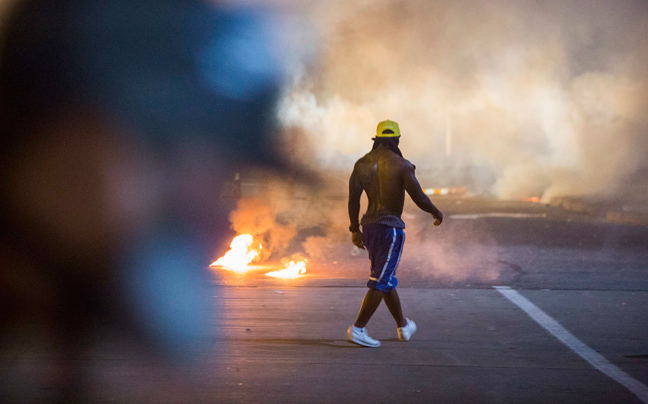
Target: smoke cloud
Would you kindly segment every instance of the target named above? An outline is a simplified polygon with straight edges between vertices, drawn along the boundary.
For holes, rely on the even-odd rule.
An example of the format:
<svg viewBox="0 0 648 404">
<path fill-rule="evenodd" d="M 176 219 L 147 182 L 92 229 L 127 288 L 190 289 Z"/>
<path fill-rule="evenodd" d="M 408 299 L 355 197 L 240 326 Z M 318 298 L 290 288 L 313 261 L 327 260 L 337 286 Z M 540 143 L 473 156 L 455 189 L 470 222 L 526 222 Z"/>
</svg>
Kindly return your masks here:
<svg viewBox="0 0 648 404">
<path fill-rule="evenodd" d="M 367 151 L 377 123 L 385 118 L 398 121 L 403 135 L 400 146 L 405 156 L 417 165 L 419 174 L 431 177 L 429 186 L 468 185 L 473 192 L 487 192 L 502 198 L 542 196 L 546 202 L 554 196 L 616 193 L 626 191 L 648 166 L 648 52 L 648 4 L 644 1 L 512 1 L 472 2 L 379 0 L 348 2 L 340 0 L 314 3 L 309 15 L 320 36 L 312 63 L 295 67 L 278 111 L 293 157 L 314 169 L 349 171 L 355 161 Z"/>
<path fill-rule="evenodd" d="M 327 264 L 330 275 L 335 277 L 334 261 L 347 261 L 364 274 L 367 269 L 365 253 L 353 249 L 349 240 L 346 203 L 348 175 L 357 159 L 369 151 L 377 122 L 388 118 L 400 122 L 402 152 L 415 166 L 422 186 L 467 186 L 470 192 L 491 194 L 505 200 L 541 196 L 545 202 L 559 196 L 595 195 L 605 197 L 637 192 L 635 185 L 648 174 L 648 36 L 648 3 L 644 1 L 508 1 L 362 0 L 351 2 L 333 0 L 298 4 L 299 12 L 313 25 L 318 45 L 306 52 L 311 59 L 301 63 L 294 53 L 285 57 L 290 72 L 277 113 L 283 129 L 280 149 L 295 163 L 325 174 L 322 189 L 303 189 L 281 181 L 264 179 L 263 202 L 241 205 L 241 219 L 232 226 L 239 232 L 251 232 L 245 221 L 261 212 L 270 215 L 272 226 L 260 225 L 250 233 L 266 234 L 266 240 L 281 240 L 276 250 L 284 254 L 303 252 L 316 264 Z M 402 264 L 422 276 L 453 281 L 498 279 L 505 265 L 485 229 L 431 228 L 431 221 L 417 220 L 406 205 L 407 238 Z M 313 31 L 287 37 L 304 45 L 313 38 Z M 281 237 L 267 237 L 268 231 L 277 224 Z"/>
<path fill-rule="evenodd" d="M 252 235 L 256 243 L 261 245 L 260 253 L 255 259 L 255 261 L 264 261 L 268 259 L 275 250 L 280 254 L 284 252 L 297 233 L 295 223 L 287 223 L 284 224 L 277 222 L 277 212 L 276 207 L 256 198 L 246 198 L 238 201 L 237 205 L 237 209 L 230 214 L 231 228 L 239 234 L 248 234 Z"/>
</svg>

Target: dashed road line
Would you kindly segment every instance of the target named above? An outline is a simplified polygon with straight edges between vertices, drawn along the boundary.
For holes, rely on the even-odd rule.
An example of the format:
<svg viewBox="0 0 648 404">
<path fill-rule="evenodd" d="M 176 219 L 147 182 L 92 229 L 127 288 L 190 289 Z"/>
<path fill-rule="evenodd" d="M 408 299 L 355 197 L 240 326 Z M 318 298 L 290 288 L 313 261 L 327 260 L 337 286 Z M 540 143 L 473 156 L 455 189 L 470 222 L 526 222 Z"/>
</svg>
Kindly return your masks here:
<svg viewBox="0 0 648 404">
<path fill-rule="evenodd" d="M 515 304 L 523 310 L 535 321 L 553 335 L 574 352 L 589 363 L 595 368 L 619 383 L 625 387 L 634 394 L 642 401 L 648 404 L 648 387 L 632 377 L 610 362 L 601 355 L 581 341 L 567 330 L 554 319 L 516 291 L 507 286 L 494 286 L 495 289 L 510 301 Z"/>
</svg>

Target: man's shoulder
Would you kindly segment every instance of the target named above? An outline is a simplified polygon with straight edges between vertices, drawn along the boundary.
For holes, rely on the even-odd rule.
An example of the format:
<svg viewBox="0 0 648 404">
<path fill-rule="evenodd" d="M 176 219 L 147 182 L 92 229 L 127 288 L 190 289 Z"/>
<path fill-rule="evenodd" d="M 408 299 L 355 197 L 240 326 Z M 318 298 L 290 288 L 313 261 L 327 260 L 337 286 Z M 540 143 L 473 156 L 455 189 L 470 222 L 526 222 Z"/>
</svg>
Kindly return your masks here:
<svg viewBox="0 0 648 404">
<path fill-rule="evenodd" d="M 392 153 L 393 155 L 394 156 L 390 156 L 392 161 L 399 166 L 404 170 L 408 171 L 412 170 L 412 172 L 415 168 L 414 164 L 413 164 L 408 160 L 404 158 Z"/>
<path fill-rule="evenodd" d="M 371 162 L 375 160 L 375 156 L 370 152 L 361 157 L 355 162 L 354 167 L 356 167 L 371 164 Z"/>
<path fill-rule="evenodd" d="M 404 166 L 408 169 L 415 170 L 416 168 L 416 166 L 408 160 L 403 158 L 403 162 Z"/>
<path fill-rule="evenodd" d="M 369 152 L 359 159 L 356 162 L 354 166 L 358 167 L 357 166 L 369 163 L 373 158 L 371 152 Z"/>
</svg>

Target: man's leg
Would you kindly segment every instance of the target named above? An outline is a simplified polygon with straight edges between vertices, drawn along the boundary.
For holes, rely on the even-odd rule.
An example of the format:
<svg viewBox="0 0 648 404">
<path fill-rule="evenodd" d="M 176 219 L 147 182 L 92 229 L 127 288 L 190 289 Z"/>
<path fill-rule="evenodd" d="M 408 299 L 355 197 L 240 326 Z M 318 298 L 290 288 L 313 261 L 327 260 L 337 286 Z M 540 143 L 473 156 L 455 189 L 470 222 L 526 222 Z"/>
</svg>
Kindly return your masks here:
<svg viewBox="0 0 648 404">
<path fill-rule="evenodd" d="M 386 304 L 391 314 L 396 322 L 398 327 L 403 327 L 407 325 L 407 322 L 403 316 L 402 311 L 400 300 L 396 289 L 392 289 L 388 292 L 383 292 L 383 296 Z"/>
<path fill-rule="evenodd" d="M 364 328 L 380 304 L 383 298 L 383 292 L 379 291 L 380 290 L 369 289 L 363 300 L 361 308 L 357 319 L 353 326 L 360 328 Z"/>
</svg>

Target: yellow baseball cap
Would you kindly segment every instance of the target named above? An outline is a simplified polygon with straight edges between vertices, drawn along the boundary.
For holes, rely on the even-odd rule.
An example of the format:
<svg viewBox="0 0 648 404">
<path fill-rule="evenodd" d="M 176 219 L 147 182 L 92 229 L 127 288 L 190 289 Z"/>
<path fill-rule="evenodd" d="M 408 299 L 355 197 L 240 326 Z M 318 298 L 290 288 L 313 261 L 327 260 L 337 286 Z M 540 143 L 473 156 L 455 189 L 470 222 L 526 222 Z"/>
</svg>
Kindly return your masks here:
<svg viewBox="0 0 648 404">
<path fill-rule="evenodd" d="M 380 138 L 393 137 L 401 137 L 400 132 L 399 125 L 395 122 L 390 120 L 386 120 L 379 123 L 377 127 L 377 133 L 376 137 Z"/>
</svg>

